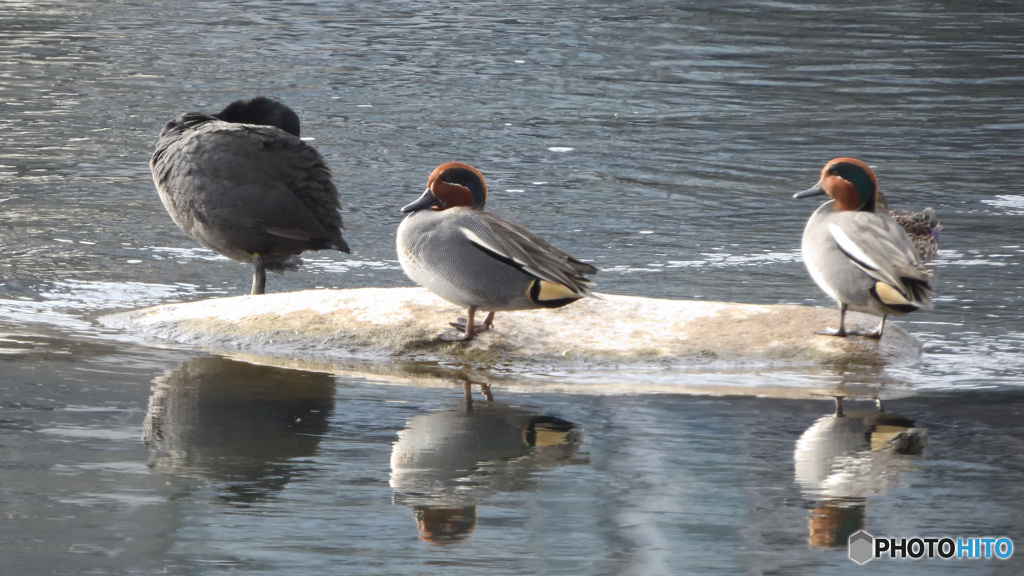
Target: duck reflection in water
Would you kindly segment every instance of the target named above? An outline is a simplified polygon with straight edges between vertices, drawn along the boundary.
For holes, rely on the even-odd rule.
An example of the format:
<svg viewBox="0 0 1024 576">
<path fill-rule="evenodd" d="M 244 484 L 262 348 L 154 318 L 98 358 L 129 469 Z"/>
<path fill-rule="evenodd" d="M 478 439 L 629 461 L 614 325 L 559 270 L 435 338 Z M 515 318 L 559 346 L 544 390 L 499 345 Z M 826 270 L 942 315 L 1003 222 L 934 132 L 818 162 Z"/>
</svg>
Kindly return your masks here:
<svg viewBox="0 0 1024 576">
<path fill-rule="evenodd" d="M 478 503 L 486 500 L 490 493 L 530 490 L 534 482 L 534 474 L 542 469 L 569 464 L 585 463 L 586 459 L 576 455 L 583 434 L 575 424 L 525 407 L 518 407 L 490 400 L 489 390 L 484 386 L 488 401 L 474 403 L 469 393 L 472 384 L 466 383 L 466 400 L 457 408 L 416 416 L 400 431 L 392 450 L 390 484 L 394 492 L 394 501 L 414 508 L 420 539 L 431 544 L 447 544 L 463 540 L 475 529 Z"/>
<path fill-rule="evenodd" d="M 801 487 L 806 498 L 815 502 L 809 517 L 809 543 L 812 548 L 837 547 L 847 546 L 849 536 L 864 527 L 867 497 L 882 494 L 895 484 L 902 473 L 912 469 L 912 459 L 922 454 L 927 442 L 926 430 L 915 426 L 914 421 L 903 416 L 884 411 L 880 400 L 875 399 L 877 410 L 844 411 L 841 395 L 835 398 L 836 413 L 821 417 L 801 435 L 796 444 L 794 455 L 796 481 Z"/>
<path fill-rule="evenodd" d="M 334 408 L 335 381 L 327 374 L 260 366 L 218 357 L 202 357 L 187 361 L 155 379 L 144 424 L 143 441 L 150 447 L 150 469 L 157 473 L 180 477 L 205 479 L 224 484 L 225 499 L 236 504 L 255 501 L 283 488 L 295 470 L 288 460 L 315 455 Z"/>
</svg>

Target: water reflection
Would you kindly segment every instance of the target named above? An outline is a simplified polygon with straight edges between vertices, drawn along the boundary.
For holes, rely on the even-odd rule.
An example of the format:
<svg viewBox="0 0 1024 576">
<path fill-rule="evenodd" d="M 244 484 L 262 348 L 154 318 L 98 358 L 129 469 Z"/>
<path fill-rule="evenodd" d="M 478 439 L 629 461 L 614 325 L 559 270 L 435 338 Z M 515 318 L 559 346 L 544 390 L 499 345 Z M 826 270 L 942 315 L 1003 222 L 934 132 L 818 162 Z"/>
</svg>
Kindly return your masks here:
<svg viewBox="0 0 1024 576">
<path fill-rule="evenodd" d="M 235 503 L 252 502 L 282 489 L 290 479 L 294 469 L 288 460 L 315 455 L 336 403 L 334 378 L 327 374 L 260 366 L 218 357 L 202 357 L 187 361 L 155 379 L 144 424 L 143 440 L 150 448 L 150 469 L 161 474 L 208 479 L 225 483 L 226 499 Z"/>
<path fill-rule="evenodd" d="M 574 424 L 527 407 L 518 407 L 492 400 L 488 388 L 484 387 L 486 402 L 474 402 L 469 394 L 472 384 L 466 383 L 466 399 L 456 408 L 417 416 L 408 421 L 406 428 L 400 431 L 392 449 L 390 482 L 395 502 L 413 507 L 420 539 L 428 543 L 445 544 L 467 538 L 476 526 L 477 504 L 486 500 L 489 494 L 533 489 L 535 472 L 546 468 L 586 462 L 576 454 L 582 438 L 581 430 Z"/>
<path fill-rule="evenodd" d="M 809 543 L 811 547 L 833 547 L 846 546 L 850 535 L 865 527 L 867 497 L 883 494 L 896 483 L 901 474 L 911 469 L 910 458 L 921 455 L 927 443 L 926 429 L 915 426 L 914 420 L 901 415 L 884 411 L 880 400 L 875 399 L 877 410 L 844 411 L 842 396 L 836 396 L 836 413 L 822 416 L 800 436 L 794 452 L 796 482 L 801 486 L 805 497 L 814 502 L 809 519 Z"/>
</svg>

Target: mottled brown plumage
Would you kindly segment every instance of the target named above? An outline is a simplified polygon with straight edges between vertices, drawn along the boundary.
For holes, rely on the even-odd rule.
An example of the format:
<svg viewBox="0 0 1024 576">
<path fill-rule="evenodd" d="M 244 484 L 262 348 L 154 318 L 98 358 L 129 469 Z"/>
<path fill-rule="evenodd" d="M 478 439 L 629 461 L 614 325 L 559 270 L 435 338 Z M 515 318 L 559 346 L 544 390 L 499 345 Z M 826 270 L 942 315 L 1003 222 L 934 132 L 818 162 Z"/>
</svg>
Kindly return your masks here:
<svg viewBox="0 0 1024 576">
<path fill-rule="evenodd" d="M 908 234 L 922 260 L 927 263 L 933 260 L 937 253 L 939 232 L 942 228 L 935 212 L 930 206 L 919 212 L 897 209 L 889 209 L 887 199 L 881 191 L 879 191 L 876 212 L 888 213 Z"/>
</svg>

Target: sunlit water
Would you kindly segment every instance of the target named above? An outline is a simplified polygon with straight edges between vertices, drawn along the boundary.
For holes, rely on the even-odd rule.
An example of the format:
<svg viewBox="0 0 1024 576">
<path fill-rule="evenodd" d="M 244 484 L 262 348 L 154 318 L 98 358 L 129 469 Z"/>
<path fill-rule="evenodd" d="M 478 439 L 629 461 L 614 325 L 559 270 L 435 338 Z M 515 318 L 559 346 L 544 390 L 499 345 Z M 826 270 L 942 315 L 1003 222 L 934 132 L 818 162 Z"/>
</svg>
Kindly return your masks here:
<svg viewBox="0 0 1024 576">
<path fill-rule="evenodd" d="M 0 428 L 0 562 L 3 574 L 314 574 L 688 574 L 818 574 L 895 569 L 886 559 L 861 569 L 846 558 L 843 541 L 851 526 L 890 536 L 1009 536 L 1022 546 L 1024 322 L 1021 265 L 1024 254 L 1024 8 L 1013 2 L 784 3 L 566 3 L 46 2 L 5 2 L 0 10 Z M 922 360 L 913 366 L 853 373 L 772 372 L 676 376 L 703 385 L 865 386 L 880 393 L 928 444 L 903 451 L 888 444 L 869 401 L 847 402 L 854 415 L 836 422 L 831 400 L 589 393 L 581 375 L 544 375 L 466 404 L 457 376 L 431 389 L 259 367 L 189 351 L 145 348 L 97 326 L 98 315 L 141 306 L 245 293 L 250 270 L 197 247 L 166 217 L 146 167 L 162 123 L 186 110 L 217 110 L 233 99 L 256 94 L 278 97 L 298 110 L 308 136 L 334 169 L 352 254 L 310 253 L 301 271 L 269 277 L 268 290 L 408 285 L 393 255 L 398 208 L 419 194 L 432 167 L 453 158 L 475 164 L 487 175 L 492 209 L 516 218 L 599 267 L 599 290 L 639 296 L 832 306 L 805 273 L 798 250 L 801 228 L 817 202 L 789 197 L 813 184 L 827 159 L 848 154 L 872 163 L 894 207 L 934 207 L 943 225 L 935 270 L 936 310 L 896 320 L 924 344 Z M 910 574 L 1015 574 L 1024 570 L 1020 554 L 1005 562 L 922 560 L 897 566 Z M 659 375 L 621 374 L 621 390 Z"/>
</svg>

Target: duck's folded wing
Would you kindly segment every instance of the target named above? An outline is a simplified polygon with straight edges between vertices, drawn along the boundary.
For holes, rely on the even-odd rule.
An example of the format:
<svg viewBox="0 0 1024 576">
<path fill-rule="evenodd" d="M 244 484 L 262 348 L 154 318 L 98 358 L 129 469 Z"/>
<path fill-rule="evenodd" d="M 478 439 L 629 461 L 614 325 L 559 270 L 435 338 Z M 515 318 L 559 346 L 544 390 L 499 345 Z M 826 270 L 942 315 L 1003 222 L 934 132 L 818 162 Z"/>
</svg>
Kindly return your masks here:
<svg viewBox="0 0 1024 576">
<path fill-rule="evenodd" d="M 251 127 L 259 129 L 270 162 L 262 168 L 267 180 L 280 182 L 287 187 L 289 194 L 276 194 L 277 203 L 260 207 L 259 219 L 267 231 L 278 236 L 297 238 L 307 238 L 314 243 L 326 241 L 338 249 L 348 252 L 349 248 L 341 236 L 342 220 L 339 211 L 340 207 L 339 196 L 330 171 L 321 155 L 313 148 L 298 138 L 278 131 L 269 137 L 262 133 L 263 129 L 276 130 L 268 127 Z"/>
<path fill-rule="evenodd" d="M 921 305 L 927 305 L 927 293 L 930 289 L 931 272 L 924 266 L 911 240 L 903 229 L 889 217 L 881 214 L 862 212 L 856 212 L 840 221 L 833 221 L 828 226 L 829 233 L 837 246 L 852 263 L 877 281 L 889 286 L 903 294 L 908 299 Z"/>
<path fill-rule="evenodd" d="M 478 218 L 460 225 L 460 229 L 469 241 L 492 256 L 537 278 L 565 286 L 577 294 L 588 295 L 591 282 L 585 275 L 596 273 L 597 269 L 591 265 L 578 260 L 518 223 L 507 220 L 487 211 L 481 211 Z"/>
</svg>

